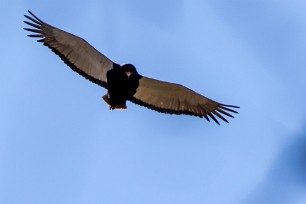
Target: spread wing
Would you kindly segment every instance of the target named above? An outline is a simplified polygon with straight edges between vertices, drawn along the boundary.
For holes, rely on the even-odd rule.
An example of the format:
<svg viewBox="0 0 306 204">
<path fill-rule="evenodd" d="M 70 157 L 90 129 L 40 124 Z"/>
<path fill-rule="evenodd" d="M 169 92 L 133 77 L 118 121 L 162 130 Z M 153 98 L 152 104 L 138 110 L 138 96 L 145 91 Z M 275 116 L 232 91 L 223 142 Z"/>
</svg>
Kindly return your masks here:
<svg viewBox="0 0 306 204">
<path fill-rule="evenodd" d="M 106 75 L 107 71 L 113 68 L 113 62 L 106 57 L 98 51 L 83 39 L 64 31 L 50 25 L 37 18 L 34 14 L 29 11 L 31 16 L 24 15 L 29 21 L 25 21 L 23 22 L 32 27 L 33 28 L 24 28 L 24 29 L 33 33 L 28 37 L 42 38 L 37 41 L 42 43 L 48 47 L 62 59 L 70 68 L 89 80 L 106 88 L 106 84 L 107 80 Z"/>
<path fill-rule="evenodd" d="M 238 112 L 231 108 L 240 108 L 237 106 L 227 105 L 216 102 L 201 95 L 181 85 L 161 81 L 145 77 L 142 77 L 139 81 L 139 85 L 135 93 L 130 101 L 132 102 L 160 112 L 172 114 L 183 114 L 197 116 L 203 118 L 203 117 L 210 121 L 209 118 L 213 119 L 216 123 L 220 125 L 216 117 L 217 117 L 228 123 L 224 116 L 235 118 L 228 112 L 234 113 Z"/>
</svg>

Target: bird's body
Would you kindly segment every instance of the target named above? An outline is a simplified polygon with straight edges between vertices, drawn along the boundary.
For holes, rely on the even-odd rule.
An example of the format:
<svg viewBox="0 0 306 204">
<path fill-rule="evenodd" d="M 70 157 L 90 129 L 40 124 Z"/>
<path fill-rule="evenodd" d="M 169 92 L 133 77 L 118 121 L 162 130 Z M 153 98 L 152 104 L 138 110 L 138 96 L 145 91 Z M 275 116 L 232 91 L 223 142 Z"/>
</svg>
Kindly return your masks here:
<svg viewBox="0 0 306 204">
<path fill-rule="evenodd" d="M 196 116 L 206 118 L 209 122 L 209 117 L 219 124 L 215 116 L 228 123 L 224 116 L 233 117 L 229 112 L 238 113 L 231 108 L 240 108 L 237 106 L 227 105 L 214 101 L 191 90 L 181 85 L 173 83 L 165 82 L 143 76 L 140 75 L 132 64 L 128 64 L 120 65 L 113 62 L 97 50 L 84 40 L 74 35 L 54 27 L 42 21 L 29 11 L 32 17 L 25 15 L 25 17 L 31 21 L 23 21 L 34 28 L 25 28 L 25 30 L 35 33 L 27 36 L 39 38 L 38 42 L 41 42 L 48 47 L 64 61 L 70 68 L 89 80 L 107 89 L 107 94 L 103 96 L 104 101 L 109 105 L 110 109 L 127 109 L 126 102 L 127 100 L 139 105 L 164 113 L 175 114 L 183 114 Z"/>
<path fill-rule="evenodd" d="M 110 109 L 125 109 L 127 108 L 126 103 L 127 100 L 131 100 L 133 96 L 136 92 L 139 82 L 139 79 L 142 78 L 137 72 L 135 67 L 134 66 L 130 64 L 120 65 L 114 64 L 114 68 L 111 70 L 107 72 L 107 85 L 108 93 L 104 96 L 103 97 L 104 101 L 110 106 Z"/>
</svg>

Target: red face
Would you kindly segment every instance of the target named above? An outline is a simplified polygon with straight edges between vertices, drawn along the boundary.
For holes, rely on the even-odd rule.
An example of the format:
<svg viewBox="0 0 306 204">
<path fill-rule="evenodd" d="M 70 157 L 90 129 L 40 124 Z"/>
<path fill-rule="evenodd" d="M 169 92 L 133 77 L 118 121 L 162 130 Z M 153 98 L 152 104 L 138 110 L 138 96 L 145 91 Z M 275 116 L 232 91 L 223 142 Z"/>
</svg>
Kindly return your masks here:
<svg viewBox="0 0 306 204">
<path fill-rule="evenodd" d="M 119 65 L 124 69 L 124 73 L 126 74 L 128 78 L 133 74 L 137 73 L 136 69 L 133 65 L 129 64 L 123 64 Z"/>
<path fill-rule="evenodd" d="M 125 75 L 126 74 L 128 78 L 133 74 L 131 71 L 125 71 Z"/>
</svg>

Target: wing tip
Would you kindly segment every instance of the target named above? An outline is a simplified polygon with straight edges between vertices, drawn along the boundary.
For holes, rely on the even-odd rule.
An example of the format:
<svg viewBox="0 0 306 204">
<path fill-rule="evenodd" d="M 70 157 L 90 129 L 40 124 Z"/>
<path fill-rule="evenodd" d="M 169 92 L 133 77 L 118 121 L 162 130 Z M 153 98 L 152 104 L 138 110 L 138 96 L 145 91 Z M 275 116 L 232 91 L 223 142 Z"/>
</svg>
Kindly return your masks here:
<svg viewBox="0 0 306 204">
<path fill-rule="evenodd" d="M 26 14 L 23 16 L 32 22 L 34 22 L 32 23 L 26 21 L 22 21 L 25 23 L 31 26 L 36 27 L 45 25 L 49 25 L 47 24 L 36 16 L 36 15 L 29 10 L 28 9 L 28 13 L 31 15 L 26 15 Z M 36 25 L 32 24 L 35 23 L 38 25 Z"/>
<path fill-rule="evenodd" d="M 240 114 L 237 111 L 232 109 L 233 108 L 240 108 L 239 106 L 223 104 L 219 104 L 219 107 L 214 111 L 209 114 L 207 114 L 211 117 L 212 113 L 213 114 L 219 118 L 220 119 L 227 123 L 229 123 L 229 122 L 224 116 L 224 115 L 229 117 L 231 118 L 235 118 L 234 116 L 227 112 L 235 113 L 236 114 Z M 219 125 L 220 125 L 216 120 L 216 118 L 214 117 L 211 118 Z"/>
</svg>

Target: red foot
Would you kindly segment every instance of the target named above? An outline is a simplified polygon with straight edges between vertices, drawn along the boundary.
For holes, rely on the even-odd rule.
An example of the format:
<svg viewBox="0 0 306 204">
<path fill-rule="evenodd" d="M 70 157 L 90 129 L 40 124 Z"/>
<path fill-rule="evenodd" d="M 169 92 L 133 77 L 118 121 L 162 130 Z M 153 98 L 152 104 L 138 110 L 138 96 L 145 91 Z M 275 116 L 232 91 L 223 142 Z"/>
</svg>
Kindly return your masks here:
<svg viewBox="0 0 306 204">
<path fill-rule="evenodd" d="M 108 97 L 109 96 L 105 95 L 101 98 L 111 107 L 110 103 L 108 99 Z"/>
</svg>

